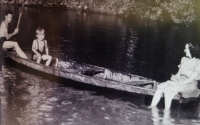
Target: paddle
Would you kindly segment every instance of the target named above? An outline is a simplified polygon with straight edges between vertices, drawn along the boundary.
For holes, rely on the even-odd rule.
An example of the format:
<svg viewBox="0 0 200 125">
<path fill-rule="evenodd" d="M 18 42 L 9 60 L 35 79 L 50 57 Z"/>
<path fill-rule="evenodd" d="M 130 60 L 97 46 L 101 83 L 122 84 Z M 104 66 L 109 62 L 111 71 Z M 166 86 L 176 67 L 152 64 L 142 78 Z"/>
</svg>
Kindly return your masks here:
<svg viewBox="0 0 200 125">
<path fill-rule="evenodd" d="M 21 20 L 22 12 L 20 12 L 18 20 L 17 27 L 16 27 L 18 30 L 20 21 Z"/>
<path fill-rule="evenodd" d="M 19 16 L 16 28 L 17 30 L 19 27 L 19 26 L 21 19 L 23 8 L 23 3 L 22 5 L 21 3 L 22 7 L 19 7 Z M 16 38 L 16 37 L 15 35 L 14 42 Z"/>
</svg>

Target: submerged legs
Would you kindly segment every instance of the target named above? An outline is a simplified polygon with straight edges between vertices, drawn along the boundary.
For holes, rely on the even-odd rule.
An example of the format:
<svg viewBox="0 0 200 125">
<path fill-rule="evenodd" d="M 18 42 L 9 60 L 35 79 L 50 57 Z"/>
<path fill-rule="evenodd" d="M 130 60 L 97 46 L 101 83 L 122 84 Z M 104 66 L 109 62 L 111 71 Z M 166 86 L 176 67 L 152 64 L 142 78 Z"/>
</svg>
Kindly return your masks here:
<svg viewBox="0 0 200 125">
<path fill-rule="evenodd" d="M 149 109 L 156 106 L 160 100 L 162 96 L 162 91 L 158 89 L 157 89 L 154 95 L 150 106 L 148 107 Z"/>
<path fill-rule="evenodd" d="M 162 96 L 163 92 L 162 91 L 158 89 L 158 91 L 157 89 L 153 97 L 151 104 L 148 108 L 149 109 L 150 109 L 156 106 L 160 100 Z M 169 95 L 165 95 L 165 110 L 169 110 L 171 106 L 172 100 L 174 96 Z"/>
<path fill-rule="evenodd" d="M 170 109 L 173 97 L 169 96 L 170 95 L 165 95 L 165 110 L 169 110 Z"/>
</svg>

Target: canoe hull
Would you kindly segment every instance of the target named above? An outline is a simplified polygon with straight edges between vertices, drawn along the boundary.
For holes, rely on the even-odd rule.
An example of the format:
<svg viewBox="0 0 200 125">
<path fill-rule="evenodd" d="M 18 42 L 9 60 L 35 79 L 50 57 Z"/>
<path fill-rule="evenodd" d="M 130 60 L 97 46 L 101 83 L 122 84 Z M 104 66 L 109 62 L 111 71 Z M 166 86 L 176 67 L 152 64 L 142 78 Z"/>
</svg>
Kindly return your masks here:
<svg viewBox="0 0 200 125">
<path fill-rule="evenodd" d="M 5 56 L 19 63 L 36 70 L 50 74 L 64 78 L 73 80 L 79 82 L 93 85 L 98 86 L 109 88 L 113 89 L 120 90 L 128 92 L 141 94 L 148 95 L 154 95 L 155 91 L 155 89 L 151 88 L 147 88 L 139 86 L 136 86 L 141 83 L 137 83 L 137 81 L 135 81 L 136 83 L 135 84 L 133 80 L 131 83 L 133 84 L 127 84 L 122 82 L 110 80 L 102 78 L 95 77 L 82 74 L 81 71 L 84 69 L 65 69 L 47 66 L 43 65 L 44 64 L 39 64 L 35 62 L 28 59 L 24 59 L 17 56 L 16 55 L 16 54 L 11 52 L 5 51 Z M 188 98 L 193 97 L 197 98 L 200 94 L 200 91 L 198 90 L 189 90 L 185 92 L 181 92 L 183 93 L 179 95 L 176 95 L 174 99 L 177 100 L 184 97 Z M 139 79 L 143 79 L 150 82 L 148 84 L 153 86 L 155 83 L 153 80 L 145 78 L 140 76 L 129 74 L 130 75 L 134 77 L 138 77 Z M 86 69 L 88 69 L 105 70 L 105 68 L 84 64 L 86 67 Z M 188 95 L 187 93 L 189 93 L 189 97 Z"/>
</svg>

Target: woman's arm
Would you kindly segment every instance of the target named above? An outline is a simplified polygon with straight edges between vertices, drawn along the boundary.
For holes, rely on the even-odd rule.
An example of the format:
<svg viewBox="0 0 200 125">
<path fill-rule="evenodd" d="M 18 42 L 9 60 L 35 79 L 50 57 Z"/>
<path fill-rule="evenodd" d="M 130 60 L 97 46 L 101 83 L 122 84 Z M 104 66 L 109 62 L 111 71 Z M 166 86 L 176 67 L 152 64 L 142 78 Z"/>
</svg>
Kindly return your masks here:
<svg viewBox="0 0 200 125">
<path fill-rule="evenodd" d="M 180 76 L 180 68 L 175 76 L 178 77 Z"/>
<path fill-rule="evenodd" d="M 195 79 L 198 75 L 198 72 L 193 72 L 191 76 L 187 79 L 181 82 L 175 82 L 178 84 L 188 84 L 195 80 Z"/>
<path fill-rule="evenodd" d="M 45 50 L 47 55 L 49 55 L 49 49 L 48 51 L 47 41 L 45 39 Z"/>
<path fill-rule="evenodd" d="M 173 81 L 175 81 L 179 79 L 180 75 L 180 68 L 179 70 L 174 76 L 173 73 L 170 79 Z"/>
<path fill-rule="evenodd" d="M 177 73 L 174 75 L 172 76 L 179 77 L 180 77 L 180 68 Z"/>
<path fill-rule="evenodd" d="M 180 76 L 180 71 L 181 65 L 187 61 L 189 59 L 185 57 L 182 57 L 181 60 L 181 62 L 178 66 L 179 69 L 176 75 L 172 75 L 171 78 L 172 81 L 180 80 L 179 79 L 181 75 Z"/>
</svg>

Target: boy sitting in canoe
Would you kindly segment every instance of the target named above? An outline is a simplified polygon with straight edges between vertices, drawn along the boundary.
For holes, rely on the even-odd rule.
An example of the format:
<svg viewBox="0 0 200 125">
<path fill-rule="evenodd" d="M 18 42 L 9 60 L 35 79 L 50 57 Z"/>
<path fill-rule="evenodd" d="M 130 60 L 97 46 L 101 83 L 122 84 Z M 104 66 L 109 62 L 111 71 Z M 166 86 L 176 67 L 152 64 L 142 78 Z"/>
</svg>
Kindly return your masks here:
<svg viewBox="0 0 200 125">
<path fill-rule="evenodd" d="M 32 49 L 32 60 L 36 60 L 37 63 L 42 63 L 40 62 L 44 60 L 46 61 L 45 65 L 48 66 L 49 66 L 52 60 L 52 56 L 49 55 L 49 52 L 47 44 L 47 40 L 44 39 L 45 35 L 45 30 L 42 28 L 38 28 L 36 31 L 36 35 L 37 39 L 33 40 Z M 57 63 L 57 58 L 56 61 Z"/>
</svg>

